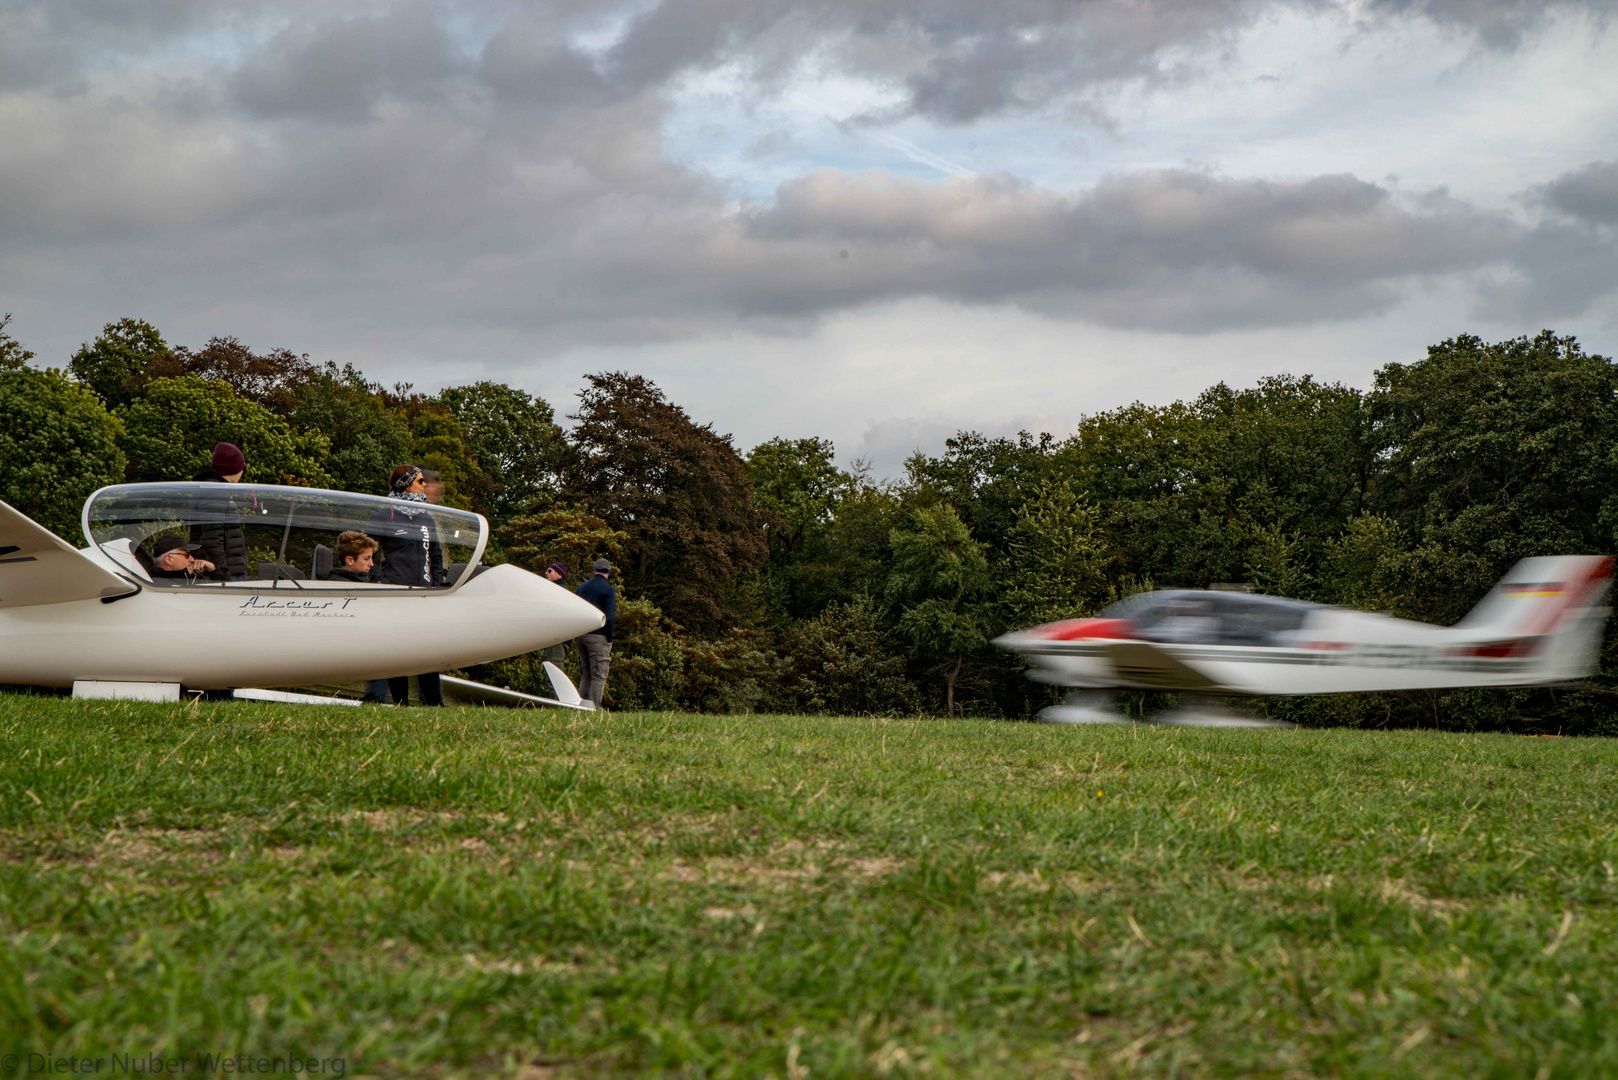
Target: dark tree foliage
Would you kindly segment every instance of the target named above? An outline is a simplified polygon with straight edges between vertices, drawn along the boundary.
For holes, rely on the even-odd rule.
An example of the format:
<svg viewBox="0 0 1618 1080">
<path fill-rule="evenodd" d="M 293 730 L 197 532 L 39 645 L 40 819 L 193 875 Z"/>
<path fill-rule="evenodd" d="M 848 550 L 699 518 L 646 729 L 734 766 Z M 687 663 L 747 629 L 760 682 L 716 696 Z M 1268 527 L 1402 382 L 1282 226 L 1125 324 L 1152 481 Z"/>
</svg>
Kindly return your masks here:
<svg viewBox="0 0 1618 1080">
<path fill-rule="evenodd" d="M 680 706 L 692 711 L 719 713 L 744 713 L 756 711 L 772 692 L 777 678 L 777 658 L 769 641 L 757 630 L 732 626 L 714 639 L 694 638 L 677 633 L 677 642 L 682 655 L 684 676 L 680 692 Z"/>
<path fill-rule="evenodd" d="M 784 635 L 780 643 L 782 704 L 788 711 L 842 715 L 908 715 L 921 711 L 920 694 L 907 676 L 905 658 L 882 619 L 878 606 L 868 597 L 860 597 L 849 603 L 833 605 L 814 618 L 798 622 Z"/>
<path fill-rule="evenodd" d="M 467 443 L 465 432 L 457 420 L 443 407 L 430 407 L 418 411 L 411 420 L 409 458 L 411 462 L 437 474 L 443 486 L 443 501 L 448 505 L 463 509 L 481 509 L 493 486 L 492 481 L 479 467 Z"/>
<path fill-rule="evenodd" d="M 1618 368 L 1608 358 L 1586 355 L 1574 340 L 1546 332 L 1489 345 L 1472 336 L 1457 337 L 1430 348 L 1426 360 L 1410 365 L 1390 364 L 1379 371 L 1369 404 L 1384 465 L 1375 508 L 1391 517 L 1413 549 L 1402 584 L 1419 599 L 1414 612 L 1443 620 L 1460 616 L 1515 560 L 1532 555 L 1611 552 L 1618 537 Z"/>
<path fill-rule="evenodd" d="M 620 373 L 587 375 L 572 436 L 575 453 L 563 494 L 628 535 L 623 570 L 629 587 L 655 601 L 665 614 L 686 628 L 703 634 L 721 631 L 727 622 L 731 585 L 737 577 L 758 571 L 766 554 L 766 539 L 753 502 L 753 482 L 728 436 L 717 435 L 710 425 L 697 425 L 646 378 Z"/>
<path fill-rule="evenodd" d="M 618 561 L 628 536 L 624 532 L 614 529 L 600 518 L 579 510 L 558 507 L 513 519 L 498 529 L 496 535 L 502 546 L 505 560 L 540 575 L 552 562 L 561 562 L 568 572 L 568 585 L 575 587 L 589 577 L 591 565 L 598 557 Z"/>
<path fill-rule="evenodd" d="M 64 538 L 77 543 L 82 535 L 80 514 L 84 501 L 96 488 L 121 482 L 126 461 L 118 445 L 119 425 L 92 393 L 57 370 L 40 370 L 20 365 L 9 369 L 0 366 L 0 475 L 0 499 Z"/>
<path fill-rule="evenodd" d="M 440 402 L 461 425 L 474 460 L 491 485 L 483 501 L 491 518 L 501 522 L 527 511 L 555 495 L 568 450 L 549 403 L 499 383 L 486 381 L 448 389 L 438 396 Z"/>
<path fill-rule="evenodd" d="M 754 496 L 768 541 L 768 558 L 762 586 L 764 606 L 780 623 L 811 616 L 846 593 L 847 566 L 828 542 L 838 523 L 838 509 L 847 505 L 861 478 L 836 468 L 834 445 L 828 440 L 813 438 L 792 440 L 777 437 L 754 448 L 746 462 L 754 484 Z"/>
<path fill-rule="evenodd" d="M 789 555 L 802 544 L 807 530 L 830 522 L 835 508 L 852 488 L 852 478 L 835 466 L 835 446 L 829 440 L 810 438 L 791 440 L 777 437 L 753 449 L 746 461 L 754 486 L 754 501 L 762 516 L 772 553 L 780 552 Z"/>
<path fill-rule="evenodd" d="M 105 325 L 101 334 L 92 342 L 82 345 L 69 361 L 69 369 L 76 378 L 93 392 L 110 408 L 125 406 L 132 400 L 143 373 L 152 362 L 168 352 L 168 346 L 157 329 L 145 321 L 127 317 Z"/>
<path fill-rule="evenodd" d="M 906 463 L 908 499 L 915 504 L 949 503 L 964 520 L 974 536 L 987 542 L 992 552 L 1003 555 L 1007 540 L 1030 490 L 1052 474 L 1055 440 L 1046 432 L 1036 438 L 1022 431 L 1016 440 L 987 438 L 976 432 L 962 432 L 946 441 L 946 452 L 936 459 L 917 452 Z"/>
<path fill-rule="evenodd" d="M 994 629 L 992 607 L 987 604 L 990 578 L 985 546 L 976 539 L 951 505 L 916 508 L 909 526 L 891 532 L 893 563 L 885 594 L 894 614 L 898 635 L 909 643 L 915 656 L 931 671 L 943 677 L 946 716 L 956 712 L 956 687 L 967 656 L 985 648 Z"/>
<path fill-rule="evenodd" d="M 235 337 L 213 337 L 198 351 L 180 347 L 155 355 L 132 382 L 131 388 L 136 396 L 144 392 L 144 383 L 157 379 L 190 376 L 225 385 L 238 397 L 259 405 L 280 416 L 288 416 L 297 405 L 302 390 L 318 378 L 322 369 L 305 354 L 295 354 L 284 348 L 257 355 Z"/>
<path fill-rule="evenodd" d="M 1098 503 L 1115 538 L 1123 573 L 1158 586 L 1204 587 L 1215 582 L 1247 582 L 1296 594 L 1311 589 L 1325 545 L 1363 506 L 1372 476 L 1372 452 L 1365 406 L 1357 390 L 1279 375 L 1240 392 L 1219 383 L 1191 402 L 1162 407 L 1136 405 L 1084 419 L 1075 435 L 1054 454 L 1057 470 Z"/>
<path fill-rule="evenodd" d="M 24 369 L 36 354 L 24 347 L 6 331 L 13 317 L 9 312 L 0 317 L 0 372 Z"/>
<path fill-rule="evenodd" d="M 149 381 L 142 397 L 121 412 L 124 428 L 120 444 L 128 458 L 127 479 L 132 482 L 189 480 L 199 467 L 208 463 L 213 447 L 222 440 L 236 443 L 246 455 L 246 482 L 328 487 L 334 482 L 324 469 L 328 447 L 323 435 L 295 431 L 286 420 L 258 404 L 238 397 L 225 384 L 190 377 Z"/>
<path fill-rule="evenodd" d="M 388 492 L 388 477 L 393 467 L 408 460 L 412 444 L 408 425 L 383 403 L 377 389 L 350 365 L 340 369 L 328 362 L 300 389 L 288 419 L 300 430 L 324 436 L 330 445 L 326 468 L 341 489 L 382 495 Z"/>
</svg>

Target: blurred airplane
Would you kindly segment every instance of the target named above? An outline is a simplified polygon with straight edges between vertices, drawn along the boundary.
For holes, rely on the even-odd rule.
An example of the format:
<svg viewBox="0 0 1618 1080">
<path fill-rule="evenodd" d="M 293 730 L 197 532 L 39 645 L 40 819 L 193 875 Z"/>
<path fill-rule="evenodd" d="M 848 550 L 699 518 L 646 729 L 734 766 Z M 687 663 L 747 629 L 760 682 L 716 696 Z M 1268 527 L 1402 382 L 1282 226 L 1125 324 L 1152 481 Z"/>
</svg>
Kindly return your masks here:
<svg viewBox="0 0 1618 1080">
<path fill-rule="evenodd" d="M 1038 719 L 1055 723 L 1118 723 L 1128 719 L 1107 706 L 1102 690 L 1156 690 L 1222 697 L 1272 696 L 1446 688 L 1527 686 L 1576 680 L 1592 674 L 1608 609 L 1601 606 L 1611 583 L 1613 559 L 1599 555 L 1529 558 L 1518 563 L 1459 624 L 1446 628 L 1371 613 L 1269 596 L 1202 590 L 1157 591 L 1130 597 L 1089 618 L 1050 623 L 1003 635 L 994 644 L 1028 658 L 1030 680 L 1077 689 L 1061 704 L 1043 709 Z M 1201 707 L 1155 720 L 1192 726 L 1279 726 L 1253 716 Z"/>
</svg>

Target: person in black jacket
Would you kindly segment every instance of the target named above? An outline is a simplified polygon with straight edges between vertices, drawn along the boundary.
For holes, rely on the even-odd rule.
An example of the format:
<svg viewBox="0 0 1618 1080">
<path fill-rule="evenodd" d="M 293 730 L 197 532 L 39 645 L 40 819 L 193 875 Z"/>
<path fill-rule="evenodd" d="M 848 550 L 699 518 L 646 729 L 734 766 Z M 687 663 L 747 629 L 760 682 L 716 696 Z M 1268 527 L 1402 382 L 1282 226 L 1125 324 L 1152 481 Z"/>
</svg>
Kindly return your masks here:
<svg viewBox="0 0 1618 1080">
<path fill-rule="evenodd" d="M 371 537 L 356 531 L 344 531 L 339 535 L 335 555 L 339 565 L 333 568 L 330 575 L 331 580 L 359 583 L 371 582 L 374 569 L 374 556 L 379 544 Z"/>
<path fill-rule="evenodd" d="M 190 541 L 198 545 L 198 558 L 213 564 L 212 578 L 221 581 L 239 581 L 248 578 L 246 538 L 239 511 L 227 488 L 217 494 L 198 494 L 192 500 Z M 192 481 L 226 484 L 237 484 L 244 474 L 246 462 L 243 452 L 233 443 L 221 442 L 215 446 L 209 465 L 199 468 Z"/>
<path fill-rule="evenodd" d="M 431 513 L 427 508 L 426 485 L 421 468 L 411 465 L 404 465 L 393 469 L 389 506 L 375 514 L 366 528 L 366 533 L 377 541 L 381 558 L 373 579 L 384 583 L 417 587 L 438 587 L 445 584 L 446 578 L 442 548 Z"/>
<path fill-rule="evenodd" d="M 442 548 L 432 516 L 427 507 L 426 483 L 423 470 L 414 464 L 395 467 L 390 477 L 390 504 L 374 515 L 365 532 L 377 542 L 382 561 L 374 570 L 373 581 L 415 587 L 439 587 L 447 583 Z M 443 702 L 439 673 L 429 673 L 418 676 L 422 704 L 440 706 Z M 408 675 L 387 679 L 392 702 L 401 705 L 408 704 Z"/>
<path fill-rule="evenodd" d="M 605 616 L 604 626 L 577 639 L 581 669 L 580 695 L 592 701 L 599 710 L 602 706 L 616 622 L 616 591 L 610 583 L 611 564 L 606 558 L 598 558 L 593 565 L 594 574 L 576 589 L 577 594 L 599 608 Z"/>
</svg>

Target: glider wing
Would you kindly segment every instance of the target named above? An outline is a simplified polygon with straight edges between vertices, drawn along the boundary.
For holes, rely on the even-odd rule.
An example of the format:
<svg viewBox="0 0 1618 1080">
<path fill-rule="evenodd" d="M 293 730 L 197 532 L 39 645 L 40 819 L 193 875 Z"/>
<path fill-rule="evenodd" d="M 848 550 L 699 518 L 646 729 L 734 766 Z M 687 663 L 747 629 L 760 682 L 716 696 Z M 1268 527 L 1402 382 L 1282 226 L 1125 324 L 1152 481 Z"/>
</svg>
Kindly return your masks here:
<svg viewBox="0 0 1618 1080">
<path fill-rule="evenodd" d="M 97 565 L 71 545 L 4 502 L 0 502 L 0 609 L 96 599 L 110 599 L 139 591 L 139 586 Z"/>
</svg>

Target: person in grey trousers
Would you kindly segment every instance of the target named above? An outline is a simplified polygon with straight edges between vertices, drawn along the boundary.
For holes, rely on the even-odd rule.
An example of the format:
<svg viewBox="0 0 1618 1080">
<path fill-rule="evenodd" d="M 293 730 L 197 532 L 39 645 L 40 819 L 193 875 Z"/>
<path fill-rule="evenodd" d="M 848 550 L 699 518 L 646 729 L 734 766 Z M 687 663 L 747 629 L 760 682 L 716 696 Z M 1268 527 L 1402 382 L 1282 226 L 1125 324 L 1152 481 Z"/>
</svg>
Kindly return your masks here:
<svg viewBox="0 0 1618 1080">
<path fill-rule="evenodd" d="M 602 706 L 615 630 L 617 594 L 609 579 L 612 568 L 608 559 L 600 558 L 593 563 L 593 574 L 576 591 L 578 595 L 596 606 L 605 616 L 605 626 L 576 639 L 581 665 L 581 696 L 592 701 L 599 710 Z"/>
</svg>

